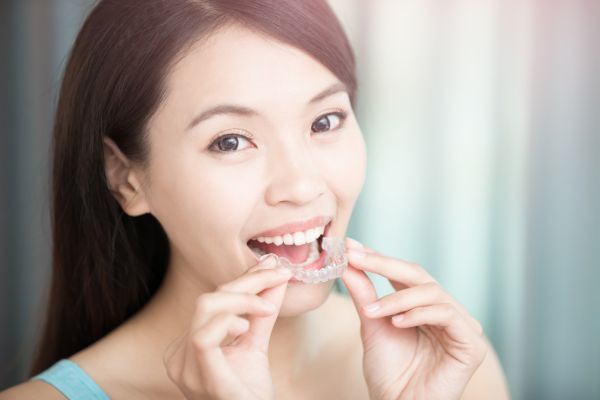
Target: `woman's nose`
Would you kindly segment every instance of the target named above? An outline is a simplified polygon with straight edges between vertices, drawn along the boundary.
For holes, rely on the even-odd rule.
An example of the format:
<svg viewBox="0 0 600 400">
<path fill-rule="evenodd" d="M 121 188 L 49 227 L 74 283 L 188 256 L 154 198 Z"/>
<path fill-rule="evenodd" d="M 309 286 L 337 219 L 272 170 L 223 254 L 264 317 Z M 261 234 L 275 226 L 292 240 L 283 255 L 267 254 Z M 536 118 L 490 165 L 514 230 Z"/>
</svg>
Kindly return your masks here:
<svg viewBox="0 0 600 400">
<path fill-rule="evenodd" d="M 317 167 L 314 158 L 309 150 L 301 145 L 291 149 L 278 151 L 276 156 L 270 158 L 269 170 L 271 171 L 271 179 L 266 191 L 266 202 L 271 205 L 275 205 L 281 202 L 287 202 L 299 205 L 310 203 L 326 192 L 326 184 L 321 172 Z"/>
</svg>

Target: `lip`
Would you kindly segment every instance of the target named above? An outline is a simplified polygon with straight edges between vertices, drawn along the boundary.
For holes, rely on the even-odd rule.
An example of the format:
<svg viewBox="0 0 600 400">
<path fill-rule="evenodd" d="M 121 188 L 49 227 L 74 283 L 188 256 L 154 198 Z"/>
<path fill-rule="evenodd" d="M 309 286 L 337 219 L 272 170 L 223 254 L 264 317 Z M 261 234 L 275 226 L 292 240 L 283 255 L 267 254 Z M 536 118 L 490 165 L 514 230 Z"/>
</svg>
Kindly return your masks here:
<svg viewBox="0 0 600 400">
<path fill-rule="evenodd" d="M 312 218 L 305 220 L 288 223 L 266 231 L 264 231 L 251 237 L 249 240 L 252 240 L 252 238 L 257 238 L 261 236 L 271 237 L 276 236 L 283 236 L 284 234 L 296 232 L 303 232 L 309 229 L 329 224 L 332 221 L 333 217 L 329 216 L 322 216 L 324 215 Z"/>
</svg>

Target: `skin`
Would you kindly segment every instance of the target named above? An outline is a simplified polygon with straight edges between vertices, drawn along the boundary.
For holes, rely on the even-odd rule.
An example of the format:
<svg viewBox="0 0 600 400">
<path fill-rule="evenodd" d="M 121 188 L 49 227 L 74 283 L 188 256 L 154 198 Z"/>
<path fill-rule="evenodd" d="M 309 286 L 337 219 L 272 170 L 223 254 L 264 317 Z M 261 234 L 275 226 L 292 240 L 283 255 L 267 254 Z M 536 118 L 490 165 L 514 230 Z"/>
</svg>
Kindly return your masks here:
<svg viewBox="0 0 600 400">
<path fill-rule="evenodd" d="M 453 302 L 439 287 L 428 287 L 431 295 L 399 295 L 404 289 L 431 281 L 422 270 L 418 281 L 410 281 L 406 263 L 367 250 L 369 257 L 351 256 L 351 265 L 343 276 L 352 299 L 330 292 L 334 281 L 318 284 L 287 283 L 289 277 L 278 273 L 270 265 L 259 265 L 245 243 L 260 232 L 282 224 L 321 215 L 334 217 L 329 235 L 344 237 L 354 205 L 364 184 L 366 159 L 364 140 L 345 91 L 340 91 L 311 104 L 308 100 L 339 81 L 332 72 L 300 50 L 234 25 L 197 44 L 174 65 L 167 77 L 167 96 L 148 124 L 150 158 L 147 168 L 130 162 L 110 139 L 105 140 L 106 171 L 111 191 L 128 215 L 154 214 L 168 234 L 172 254 L 163 286 L 142 310 L 110 334 L 71 357 L 113 398 L 147 398 L 292 399 L 313 398 L 378 399 L 409 398 L 426 390 L 459 398 L 463 393 L 476 398 L 508 398 L 504 378 L 495 354 L 482 334 L 481 326 L 461 307 L 459 320 L 453 313 L 438 316 L 436 323 L 448 325 L 465 344 L 445 353 L 443 342 L 416 342 L 419 333 L 413 326 L 396 327 L 389 316 L 428 302 Z M 376 300 L 374 290 L 363 271 L 371 271 L 391 279 L 399 297 L 387 299 L 387 314 L 369 315 L 361 307 Z M 190 122 L 203 110 L 220 103 L 234 103 L 256 109 L 256 116 L 217 115 L 189 129 Z M 236 151 L 225 153 L 208 151 L 215 135 L 226 133 L 251 134 L 253 139 L 240 139 Z M 44 393 L 45 398 L 60 398 L 43 382 L 29 382 L 11 391 L 15 397 Z M 311 133 L 313 123 L 328 114 L 332 130 Z M 328 113 L 339 111 L 348 114 L 343 121 Z M 435 319 L 437 314 L 429 312 L 421 321 Z M 413 359 L 413 369 L 403 367 Z M 264 303 L 271 303 L 275 310 L 268 310 Z M 451 358 L 464 361 L 452 364 Z"/>
</svg>

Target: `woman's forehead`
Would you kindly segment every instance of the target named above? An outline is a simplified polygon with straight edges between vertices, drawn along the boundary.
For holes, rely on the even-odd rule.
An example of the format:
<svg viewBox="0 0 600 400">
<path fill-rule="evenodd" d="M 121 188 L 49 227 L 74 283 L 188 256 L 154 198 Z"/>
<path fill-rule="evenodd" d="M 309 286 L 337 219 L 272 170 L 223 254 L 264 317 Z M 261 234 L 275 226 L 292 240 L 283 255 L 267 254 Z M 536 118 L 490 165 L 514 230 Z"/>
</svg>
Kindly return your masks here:
<svg viewBox="0 0 600 400">
<path fill-rule="evenodd" d="M 216 103 L 236 101 L 241 103 L 258 105 L 271 103 L 273 99 L 306 102 L 317 93 L 338 80 L 333 73 L 320 63 L 303 51 L 272 38 L 259 34 L 247 29 L 234 26 L 218 31 L 205 40 L 192 47 L 171 70 L 167 79 L 168 97 L 176 97 L 175 101 L 181 102 L 192 101 L 197 107 L 208 106 L 205 102 Z"/>
</svg>

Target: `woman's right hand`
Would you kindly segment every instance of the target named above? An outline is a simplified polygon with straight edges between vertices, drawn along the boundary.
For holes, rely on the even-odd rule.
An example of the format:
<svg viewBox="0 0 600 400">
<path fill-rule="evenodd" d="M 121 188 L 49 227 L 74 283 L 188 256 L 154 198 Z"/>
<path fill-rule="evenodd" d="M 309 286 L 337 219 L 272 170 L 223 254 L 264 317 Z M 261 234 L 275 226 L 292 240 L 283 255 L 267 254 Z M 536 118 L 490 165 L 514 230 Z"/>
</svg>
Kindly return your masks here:
<svg viewBox="0 0 600 400">
<path fill-rule="evenodd" d="M 242 276 L 219 287 L 214 291 L 200 295 L 197 300 L 195 312 L 188 331 L 180 338 L 169 345 L 163 358 L 169 378 L 173 381 L 188 399 L 237 399 L 270 400 L 274 398 L 273 385 L 269 371 L 268 346 L 273 326 L 278 315 L 291 273 L 280 272 L 288 269 L 279 268 L 275 269 L 275 257 L 265 257 L 262 262 L 251 268 Z"/>
</svg>

